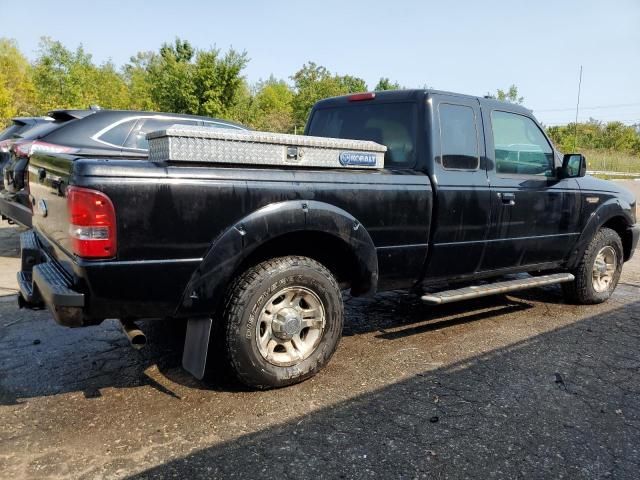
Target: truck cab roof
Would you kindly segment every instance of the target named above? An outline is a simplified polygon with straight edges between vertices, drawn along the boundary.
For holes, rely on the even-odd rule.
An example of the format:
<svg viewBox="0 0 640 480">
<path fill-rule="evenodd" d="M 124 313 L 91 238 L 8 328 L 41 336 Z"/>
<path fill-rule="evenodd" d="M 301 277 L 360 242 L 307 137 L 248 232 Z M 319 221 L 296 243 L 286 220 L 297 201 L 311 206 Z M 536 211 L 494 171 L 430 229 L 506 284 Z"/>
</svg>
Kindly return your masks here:
<svg viewBox="0 0 640 480">
<path fill-rule="evenodd" d="M 324 108 L 334 106 L 352 103 L 360 101 L 393 102 L 406 102 L 426 100 L 431 96 L 436 95 L 455 97 L 467 100 L 474 99 L 478 101 L 481 106 L 491 109 L 505 109 L 514 112 L 530 115 L 532 111 L 520 105 L 496 99 L 433 89 L 408 89 L 404 90 L 395 90 L 368 92 L 365 94 L 371 94 L 371 98 L 367 98 L 364 93 L 352 94 L 328 98 L 317 102 L 314 109 Z"/>
</svg>

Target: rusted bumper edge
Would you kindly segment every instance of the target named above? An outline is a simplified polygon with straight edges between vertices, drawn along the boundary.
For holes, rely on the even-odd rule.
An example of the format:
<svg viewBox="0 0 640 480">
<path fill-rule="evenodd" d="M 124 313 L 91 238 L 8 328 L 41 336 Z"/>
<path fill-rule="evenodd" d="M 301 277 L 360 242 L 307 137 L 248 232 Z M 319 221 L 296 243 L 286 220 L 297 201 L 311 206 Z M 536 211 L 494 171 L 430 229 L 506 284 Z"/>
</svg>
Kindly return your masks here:
<svg viewBox="0 0 640 480">
<path fill-rule="evenodd" d="M 635 251 L 638 246 L 639 241 L 640 237 L 640 224 L 636 224 L 628 228 L 631 235 L 631 246 L 627 261 L 633 257 Z"/>
<path fill-rule="evenodd" d="M 56 322 L 64 326 L 73 327 L 83 326 L 83 308 L 85 304 L 85 295 L 72 289 L 72 280 L 64 270 L 42 250 L 33 231 L 29 231 L 22 234 L 20 239 L 21 249 L 21 270 L 17 275 L 20 292 L 18 300 L 20 307 L 31 308 L 41 308 L 43 304 L 50 310 Z"/>
</svg>

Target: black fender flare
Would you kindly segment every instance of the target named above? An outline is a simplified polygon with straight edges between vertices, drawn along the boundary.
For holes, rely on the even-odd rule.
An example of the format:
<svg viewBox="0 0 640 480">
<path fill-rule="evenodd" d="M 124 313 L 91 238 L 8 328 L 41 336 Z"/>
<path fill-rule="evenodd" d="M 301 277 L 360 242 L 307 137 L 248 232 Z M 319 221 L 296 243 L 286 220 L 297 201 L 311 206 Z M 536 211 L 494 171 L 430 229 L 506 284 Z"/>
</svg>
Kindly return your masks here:
<svg viewBox="0 0 640 480">
<path fill-rule="evenodd" d="M 619 198 L 611 198 L 601 204 L 596 210 L 591 213 L 589 218 L 578 239 L 575 246 L 570 255 L 567 262 L 567 267 L 571 269 L 575 268 L 580 261 L 593 237 L 607 222 L 616 217 L 620 217 L 624 218 L 628 226 L 634 225 L 630 213 L 632 208 L 625 201 Z"/>
<path fill-rule="evenodd" d="M 245 259 L 264 243 L 286 234 L 301 231 L 316 231 L 335 236 L 347 244 L 357 261 L 358 269 L 356 273 L 360 286 L 353 294 L 371 294 L 376 292 L 378 277 L 378 266 L 376 249 L 369 234 L 356 218 L 342 209 L 323 202 L 308 200 L 292 200 L 270 204 L 255 211 L 241 219 L 221 234 L 214 242 L 198 267 L 191 276 L 176 312 L 177 316 L 211 313 L 223 296 L 227 286 Z"/>
</svg>

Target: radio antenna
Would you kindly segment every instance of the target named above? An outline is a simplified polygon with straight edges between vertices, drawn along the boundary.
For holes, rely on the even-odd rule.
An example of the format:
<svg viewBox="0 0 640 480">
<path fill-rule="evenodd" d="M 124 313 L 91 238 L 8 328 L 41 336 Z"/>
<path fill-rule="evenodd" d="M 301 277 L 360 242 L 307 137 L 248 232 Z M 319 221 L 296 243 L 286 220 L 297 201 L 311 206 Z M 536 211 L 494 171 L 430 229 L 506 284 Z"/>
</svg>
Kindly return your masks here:
<svg viewBox="0 0 640 480">
<path fill-rule="evenodd" d="M 579 107 L 581 88 L 582 75 L 583 69 L 582 64 L 580 67 L 578 90 L 575 121 L 574 143 L 574 147 L 573 149 L 575 153 L 577 147 L 578 131 L 578 121 Z"/>
</svg>

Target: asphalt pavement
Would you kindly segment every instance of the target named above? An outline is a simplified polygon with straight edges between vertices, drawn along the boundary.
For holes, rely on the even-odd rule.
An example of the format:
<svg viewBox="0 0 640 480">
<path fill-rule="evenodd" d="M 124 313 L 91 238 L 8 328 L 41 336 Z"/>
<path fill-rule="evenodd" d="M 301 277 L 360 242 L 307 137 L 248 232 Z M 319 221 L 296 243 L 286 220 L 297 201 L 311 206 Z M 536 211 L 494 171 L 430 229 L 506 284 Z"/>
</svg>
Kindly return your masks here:
<svg viewBox="0 0 640 480">
<path fill-rule="evenodd" d="M 566 305 L 557 286 L 438 307 L 427 306 L 405 292 L 390 292 L 367 299 L 346 298 L 345 336 L 328 367 L 313 379 L 296 386 L 265 392 L 245 391 L 229 381 L 215 377 L 208 383 L 196 381 L 180 368 L 180 350 L 184 333 L 183 324 L 158 321 L 143 322 L 150 346 L 140 351 L 132 350 L 113 319 L 93 328 L 68 329 L 56 325 L 47 311 L 18 310 L 10 281 L 18 266 L 17 227 L 1 226 L 0 230 L 0 302 L 0 470 L 2 478 L 373 478 L 638 478 L 640 456 L 640 252 L 625 266 L 621 283 L 610 301 L 598 306 Z"/>
</svg>

